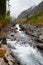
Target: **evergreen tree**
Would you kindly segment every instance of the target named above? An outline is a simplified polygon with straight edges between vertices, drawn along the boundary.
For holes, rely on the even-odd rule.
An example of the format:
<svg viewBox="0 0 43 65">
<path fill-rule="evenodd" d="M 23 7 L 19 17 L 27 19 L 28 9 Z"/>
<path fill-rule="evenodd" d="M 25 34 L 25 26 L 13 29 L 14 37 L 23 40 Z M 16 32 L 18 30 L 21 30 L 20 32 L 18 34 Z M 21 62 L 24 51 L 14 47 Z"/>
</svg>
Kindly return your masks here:
<svg viewBox="0 0 43 65">
<path fill-rule="evenodd" d="M 6 0 L 0 0 L 0 15 L 3 15 L 1 16 L 5 15 L 6 11 Z"/>
</svg>

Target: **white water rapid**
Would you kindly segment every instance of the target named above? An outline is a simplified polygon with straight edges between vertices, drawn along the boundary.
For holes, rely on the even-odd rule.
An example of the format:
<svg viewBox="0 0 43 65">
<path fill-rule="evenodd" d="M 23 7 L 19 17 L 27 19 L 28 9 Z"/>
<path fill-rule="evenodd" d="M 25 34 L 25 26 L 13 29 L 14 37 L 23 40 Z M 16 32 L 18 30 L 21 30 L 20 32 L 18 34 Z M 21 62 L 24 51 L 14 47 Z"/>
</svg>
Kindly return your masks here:
<svg viewBox="0 0 43 65">
<path fill-rule="evenodd" d="M 17 57 L 15 58 L 19 59 L 17 60 L 20 61 L 22 65 L 43 65 L 43 58 L 40 53 L 35 47 L 35 49 L 28 44 L 30 43 L 34 44 L 34 43 L 31 39 L 31 38 L 27 36 L 29 35 L 26 35 L 23 31 L 19 31 L 20 29 L 19 25 L 17 23 L 16 27 L 19 29 L 17 29 L 17 33 L 15 33 L 16 37 L 16 40 L 14 41 L 9 40 L 11 39 L 7 39 L 7 43 L 11 50 L 13 55 Z"/>
</svg>

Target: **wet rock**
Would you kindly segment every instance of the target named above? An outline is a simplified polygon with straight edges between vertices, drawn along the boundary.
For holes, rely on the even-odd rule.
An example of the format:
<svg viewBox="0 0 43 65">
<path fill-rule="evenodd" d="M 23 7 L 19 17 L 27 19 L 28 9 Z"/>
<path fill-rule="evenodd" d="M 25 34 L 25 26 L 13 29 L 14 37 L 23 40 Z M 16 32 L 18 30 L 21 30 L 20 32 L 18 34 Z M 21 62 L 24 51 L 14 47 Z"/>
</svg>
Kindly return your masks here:
<svg viewBox="0 0 43 65">
<path fill-rule="evenodd" d="M 27 29 L 25 25 L 20 25 L 21 29 L 24 31 Z"/>
<path fill-rule="evenodd" d="M 8 46 L 9 48 L 16 49 L 16 48 L 9 43 Z"/>
<path fill-rule="evenodd" d="M 43 41 L 38 38 L 33 39 L 37 42 L 43 43 Z"/>
<path fill-rule="evenodd" d="M 5 37 L 3 38 L 2 39 L 2 44 L 6 44 L 7 46 L 6 37 Z"/>
<path fill-rule="evenodd" d="M 36 47 L 39 49 L 43 50 L 43 44 L 36 44 Z"/>
</svg>

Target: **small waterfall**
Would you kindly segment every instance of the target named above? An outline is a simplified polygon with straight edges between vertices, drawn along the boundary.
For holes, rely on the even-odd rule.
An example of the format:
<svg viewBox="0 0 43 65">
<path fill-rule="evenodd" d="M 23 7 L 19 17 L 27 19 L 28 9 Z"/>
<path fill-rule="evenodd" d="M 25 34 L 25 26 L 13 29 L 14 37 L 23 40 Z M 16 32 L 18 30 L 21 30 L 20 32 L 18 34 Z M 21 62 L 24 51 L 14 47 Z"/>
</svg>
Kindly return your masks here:
<svg viewBox="0 0 43 65">
<path fill-rule="evenodd" d="M 20 37 L 20 38 L 23 37 L 24 40 L 20 39 L 18 42 L 17 40 L 13 41 L 7 39 L 7 44 L 8 44 L 8 46 L 10 46 L 13 55 L 16 56 L 17 59 L 21 62 L 22 65 L 43 65 L 43 57 L 41 56 L 41 53 L 36 48 L 35 49 L 33 47 L 30 47 L 29 42 L 27 42 L 27 40 L 29 41 L 31 41 L 31 43 L 34 43 L 34 42 L 32 42 L 31 38 L 30 37 L 28 38 L 28 36 L 21 31 L 19 31 L 20 29 L 19 25 L 17 24 L 16 26 L 17 26 L 18 30 L 17 30 L 18 32 L 17 33 L 19 33 L 19 37 L 18 38 Z M 24 44 L 21 44 L 22 42 L 26 42 Z M 27 38 L 25 39 L 25 38 Z M 26 40 L 26 39 L 28 39 Z M 21 33 L 20 32 L 21 32 Z M 30 39 L 30 40 L 29 40 Z M 26 41 L 25 40 L 26 40 Z"/>
<path fill-rule="evenodd" d="M 17 31 L 21 30 L 20 29 L 19 24 L 17 24 L 16 27 L 17 27 Z"/>
</svg>

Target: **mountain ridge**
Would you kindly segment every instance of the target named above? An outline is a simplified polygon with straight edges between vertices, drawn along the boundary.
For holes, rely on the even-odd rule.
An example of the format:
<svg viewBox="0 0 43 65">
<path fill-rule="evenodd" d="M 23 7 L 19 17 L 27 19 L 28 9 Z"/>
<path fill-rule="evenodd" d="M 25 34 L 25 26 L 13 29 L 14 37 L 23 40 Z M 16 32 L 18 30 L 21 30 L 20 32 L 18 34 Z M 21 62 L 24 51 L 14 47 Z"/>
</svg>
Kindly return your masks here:
<svg viewBox="0 0 43 65">
<path fill-rule="evenodd" d="M 32 7 L 26 10 L 25 10 L 22 12 L 21 13 L 18 17 L 17 19 L 20 19 L 27 18 L 27 15 L 29 19 L 31 17 L 36 13 L 43 13 L 43 0 L 41 3 L 33 8 Z"/>
</svg>

